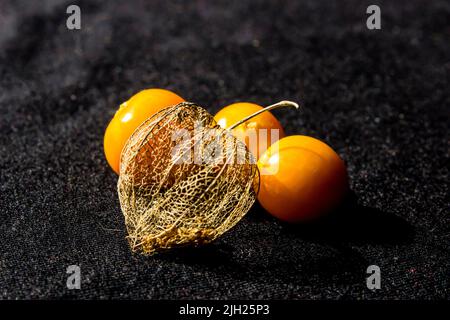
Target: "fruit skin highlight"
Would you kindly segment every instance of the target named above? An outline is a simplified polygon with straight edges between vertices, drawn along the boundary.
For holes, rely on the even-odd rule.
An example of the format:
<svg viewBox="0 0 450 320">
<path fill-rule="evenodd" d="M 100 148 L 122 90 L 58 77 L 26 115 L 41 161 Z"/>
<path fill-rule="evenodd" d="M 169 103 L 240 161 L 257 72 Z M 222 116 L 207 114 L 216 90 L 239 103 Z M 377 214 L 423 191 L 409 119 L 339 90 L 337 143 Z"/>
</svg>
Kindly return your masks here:
<svg viewBox="0 0 450 320">
<path fill-rule="evenodd" d="M 348 177 L 345 164 L 335 151 L 322 141 L 308 136 L 294 135 L 281 139 L 268 148 L 258 161 L 258 169 L 266 172 L 260 176 L 260 188 L 258 196 L 259 203 L 273 216 L 283 221 L 293 223 L 305 222 L 319 218 L 338 205 L 348 190 Z"/>
<path fill-rule="evenodd" d="M 104 137 L 104 152 L 107 160 L 111 168 L 119 175 L 120 156 L 125 143 L 137 127 L 148 118 L 157 112 L 165 108 L 185 101 L 183 98 L 168 90 L 152 88 L 144 90 L 139 92 L 133 96 L 127 101 L 121 104 L 107 128 Z"/>
<path fill-rule="evenodd" d="M 283 127 L 273 114 L 267 111 L 258 115 L 242 124 L 232 130 L 233 135 L 245 143 L 254 156 L 257 158 L 271 145 L 271 129 L 277 129 L 279 134 L 277 141 L 285 136 Z M 264 108 L 254 103 L 244 102 L 239 102 L 227 106 L 220 110 L 214 117 L 215 121 L 223 128 L 227 129 L 242 119 Z M 259 145 L 259 135 L 258 133 L 259 129 L 267 129 L 267 142 L 265 148 L 263 144 Z M 248 129 L 256 129 L 257 142 L 256 145 L 251 143 L 246 133 Z"/>
</svg>

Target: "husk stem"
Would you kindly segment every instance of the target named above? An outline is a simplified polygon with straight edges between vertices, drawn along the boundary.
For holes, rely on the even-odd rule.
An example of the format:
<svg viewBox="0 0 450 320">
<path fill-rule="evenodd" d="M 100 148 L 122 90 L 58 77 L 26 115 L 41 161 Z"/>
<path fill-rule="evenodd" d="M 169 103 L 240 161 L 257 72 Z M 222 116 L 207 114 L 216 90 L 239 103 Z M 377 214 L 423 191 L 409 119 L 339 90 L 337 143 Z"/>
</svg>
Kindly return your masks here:
<svg viewBox="0 0 450 320">
<path fill-rule="evenodd" d="M 228 130 L 230 131 L 249 120 L 264 112 L 284 107 L 293 107 L 297 109 L 300 107 L 297 103 L 290 101 L 280 101 L 280 102 L 273 104 L 262 109 L 246 117 L 245 117 L 234 124 L 227 129 Z"/>
</svg>

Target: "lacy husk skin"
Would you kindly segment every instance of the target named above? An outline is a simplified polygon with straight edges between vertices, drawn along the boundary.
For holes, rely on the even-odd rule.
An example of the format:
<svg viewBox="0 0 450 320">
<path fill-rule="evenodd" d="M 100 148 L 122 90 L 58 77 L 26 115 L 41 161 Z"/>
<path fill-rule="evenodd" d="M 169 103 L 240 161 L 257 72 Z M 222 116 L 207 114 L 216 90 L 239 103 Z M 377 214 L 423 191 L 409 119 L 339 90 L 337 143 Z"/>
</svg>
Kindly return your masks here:
<svg viewBox="0 0 450 320">
<path fill-rule="evenodd" d="M 147 255 L 181 246 L 195 246 L 211 242 L 234 226 L 250 209 L 256 199 L 259 183 L 259 173 L 253 156 L 244 144 L 230 133 L 232 129 L 263 112 L 282 107 L 299 107 L 295 102 L 282 101 L 265 108 L 241 120 L 227 129 L 220 128 L 209 113 L 203 108 L 193 103 L 184 102 L 160 111 L 142 123 L 128 140 L 122 152 L 118 188 L 119 199 L 128 233 L 128 240 L 132 250 Z M 192 139 L 206 148 L 217 139 L 222 140 L 227 147 L 232 140 L 232 148 L 224 148 L 216 164 L 199 164 L 188 162 L 173 164 L 173 150 L 177 146 L 172 134 L 177 130 L 186 130 L 191 133 L 200 122 L 203 129 L 197 130 Z M 192 143 L 178 148 L 176 156 L 181 157 L 192 152 Z M 215 130 L 214 139 L 197 139 L 211 129 Z M 240 161 L 228 162 L 230 156 L 240 157 Z"/>
</svg>

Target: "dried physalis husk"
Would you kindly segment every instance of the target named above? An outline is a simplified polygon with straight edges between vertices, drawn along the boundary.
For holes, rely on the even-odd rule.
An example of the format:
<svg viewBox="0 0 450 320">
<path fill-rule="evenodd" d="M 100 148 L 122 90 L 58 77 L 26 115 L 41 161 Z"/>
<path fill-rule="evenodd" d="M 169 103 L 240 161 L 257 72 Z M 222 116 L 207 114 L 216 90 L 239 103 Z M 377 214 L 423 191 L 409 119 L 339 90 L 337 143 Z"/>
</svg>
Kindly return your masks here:
<svg viewBox="0 0 450 320">
<path fill-rule="evenodd" d="M 206 244 L 212 241 L 234 226 L 248 211 L 255 201 L 259 182 L 259 175 L 255 160 L 244 144 L 238 140 L 228 131 L 219 127 L 208 112 L 196 104 L 185 102 L 160 111 L 140 125 L 129 139 L 122 152 L 118 190 L 119 197 L 128 233 L 128 240 L 133 251 L 149 254 L 178 246 Z"/>
</svg>

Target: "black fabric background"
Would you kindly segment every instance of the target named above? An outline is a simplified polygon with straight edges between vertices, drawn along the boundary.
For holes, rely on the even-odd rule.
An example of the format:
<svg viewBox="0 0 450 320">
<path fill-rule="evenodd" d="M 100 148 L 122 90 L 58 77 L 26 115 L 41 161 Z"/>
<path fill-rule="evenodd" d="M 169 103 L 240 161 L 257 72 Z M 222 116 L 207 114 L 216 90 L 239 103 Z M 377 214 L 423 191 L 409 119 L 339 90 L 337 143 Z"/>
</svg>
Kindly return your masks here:
<svg viewBox="0 0 450 320">
<path fill-rule="evenodd" d="M 0 298 L 110 298 L 179 299 L 183 298 L 318 299 L 448 299 L 450 271 L 448 197 L 449 134 L 450 4 L 446 1 L 377 1 L 382 13 L 382 30 L 372 32 L 365 27 L 367 7 L 372 1 L 79 1 L 82 12 L 82 30 L 69 32 L 65 27 L 67 1 L 0 1 L 0 9 Z M 103 154 L 103 132 L 119 104 L 136 92 L 147 87 L 166 87 L 214 112 L 235 101 L 251 101 L 265 105 L 287 98 L 302 103 L 304 113 L 287 110 L 276 112 L 289 134 L 307 134 L 324 140 L 334 148 L 347 163 L 354 196 L 328 220 L 315 225 L 291 227 L 278 223 L 256 206 L 241 223 L 212 245 L 198 250 L 182 250 L 150 258 L 130 254 L 116 191 L 117 176 L 109 169 Z M 366 289 L 366 268 L 373 263 L 382 270 L 382 289 L 375 292 Z M 66 290 L 66 267 L 73 264 L 81 265 L 82 290 Z"/>
</svg>

